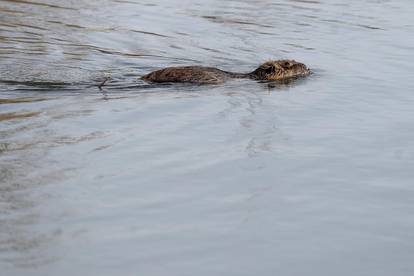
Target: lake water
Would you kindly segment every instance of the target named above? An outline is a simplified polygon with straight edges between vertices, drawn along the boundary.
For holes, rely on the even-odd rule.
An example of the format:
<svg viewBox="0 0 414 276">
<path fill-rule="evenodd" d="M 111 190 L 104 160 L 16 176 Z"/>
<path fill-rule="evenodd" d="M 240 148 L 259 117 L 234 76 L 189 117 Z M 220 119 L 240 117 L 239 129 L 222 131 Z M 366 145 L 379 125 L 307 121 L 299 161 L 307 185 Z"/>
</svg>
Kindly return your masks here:
<svg viewBox="0 0 414 276">
<path fill-rule="evenodd" d="M 295 0 L 262 1 L 256 0 L 234 1 L 204 0 L 189 1 L 81 0 L 0 0 L 0 274 L 6 276 L 22 275 L 41 276 L 103 275 L 200 276 L 303 275 L 328 276 L 412 276 L 414 271 L 414 2 L 410 0 L 323 1 Z M 151 85 L 138 80 L 140 76 L 161 67 L 196 64 L 218 67 L 229 71 L 248 72 L 267 59 L 293 58 L 308 65 L 315 73 L 308 78 L 284 85 L 241 80 L 210 86 L 172 85 Z M 101 91 L 97 87 L 105 78 L 110 78 Z"/>
</svg>

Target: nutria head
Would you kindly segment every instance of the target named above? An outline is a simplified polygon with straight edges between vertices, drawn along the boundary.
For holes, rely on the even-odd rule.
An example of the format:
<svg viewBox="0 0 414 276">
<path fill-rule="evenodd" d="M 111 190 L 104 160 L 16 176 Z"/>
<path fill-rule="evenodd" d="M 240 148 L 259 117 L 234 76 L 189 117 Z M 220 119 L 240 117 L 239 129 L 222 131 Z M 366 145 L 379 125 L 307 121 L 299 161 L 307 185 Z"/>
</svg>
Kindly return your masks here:
<svg viewBox="0 0 414 276">
<path fill-rule="evenodd" d="M 305 76 L 309 75 L 311 71 L 304 64 L 297 62 L 293 60 L 278 60 L 276 61 L 269 61 L 261 65 L 254 71 L 250 74 L 252 78 L 259 80 L 264 80 L 273 81 L 282 80 L 299 77 Z"/>
</svg>

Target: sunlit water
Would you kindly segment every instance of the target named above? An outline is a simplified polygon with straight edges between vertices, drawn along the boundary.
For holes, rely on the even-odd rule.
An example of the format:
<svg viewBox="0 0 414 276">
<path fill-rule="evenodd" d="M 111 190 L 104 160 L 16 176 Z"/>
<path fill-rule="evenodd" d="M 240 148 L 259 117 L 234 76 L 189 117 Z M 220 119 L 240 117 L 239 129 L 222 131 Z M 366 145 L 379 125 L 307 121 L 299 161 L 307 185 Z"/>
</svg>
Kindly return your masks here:
<svg viewBox="0 0 414 276">
<path fill-rule="evenodd" d="M 414 275 L 414 62 L 414 2 L 410 0 L 322 1 L 287 0 L 273 1 L 177 1 L 0 0 L 0 275 L 68 275 L 234 276 L 369 275 Z M 237 80 L 214 86 L 168 85 L 156 86 L 143 83 L 138 77 L 152 70 L 167 66 L 201 64 L 239 72 L 249 72 L 264 60 L 294 57 L 314 70 L 312 77 L 286 85 Z M 97 87 L 105 78 L 110 78 L 101 91 Z"/>
</svg>

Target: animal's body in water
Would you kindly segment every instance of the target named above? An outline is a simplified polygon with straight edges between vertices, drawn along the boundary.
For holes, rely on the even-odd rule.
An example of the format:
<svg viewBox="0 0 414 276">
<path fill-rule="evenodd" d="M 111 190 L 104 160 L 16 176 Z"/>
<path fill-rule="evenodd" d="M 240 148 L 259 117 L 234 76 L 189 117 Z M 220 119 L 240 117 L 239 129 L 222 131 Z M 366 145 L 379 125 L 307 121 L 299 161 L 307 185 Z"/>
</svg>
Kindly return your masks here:
<svg viewBox="0 0 414 276">
<path fill-rule="evenodd" d="M 302 77 L 309 75 L 312 72 L 302 63 L 297 62 L 293 60 L 278 60 L 274 61 L 269 61 L 261 65 L 255 70 L 249 73 L 236 73 L 225 71 L 212 67 L 195 66 L 171 67 L 166 68 L 152 72 L 142 77 L 143 80 L 150 82 L 160 83 L 171 82 L 190 83 L 201 84 L 219 84 L 224 82 L 229 79 L 236 78 L 247 78 L 255 80 L 270 81 L 283 81 L 295 78 Z"/>
</svg>

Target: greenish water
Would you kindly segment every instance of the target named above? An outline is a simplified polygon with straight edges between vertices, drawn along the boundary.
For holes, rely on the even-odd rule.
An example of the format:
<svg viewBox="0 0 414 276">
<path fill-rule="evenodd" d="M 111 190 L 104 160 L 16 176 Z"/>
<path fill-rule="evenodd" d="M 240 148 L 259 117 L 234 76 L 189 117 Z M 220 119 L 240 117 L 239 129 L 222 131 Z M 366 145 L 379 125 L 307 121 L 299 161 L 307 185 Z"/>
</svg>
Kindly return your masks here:
<svg viewBox="0 0 414 276">
<path fill-rule="evenodd" d="M 287 1 L 136 1 L 104 0 L 100 1 L 0 0 L 0 275 L 149 275 L 153 276 L 268 275 L 318 275 L 411 276 L 414 272 L 414 107 L 412 75 L 414 71 L 414 4 L 409 0 L 381 1 Z M 218 67 L 225 70 L 248 72 L 267 59 L 293 58 L 306 64 L 316 72 L 309 78 L 286 85 L 261 83 L 248 80 L 235 80 L 219 86 L 149 85 L 139 80 L 139 76 L 161 67 L 196 64 Z M 108 81 L 101 92 L 97 86 L 108 76 Z"/>
</svg>

